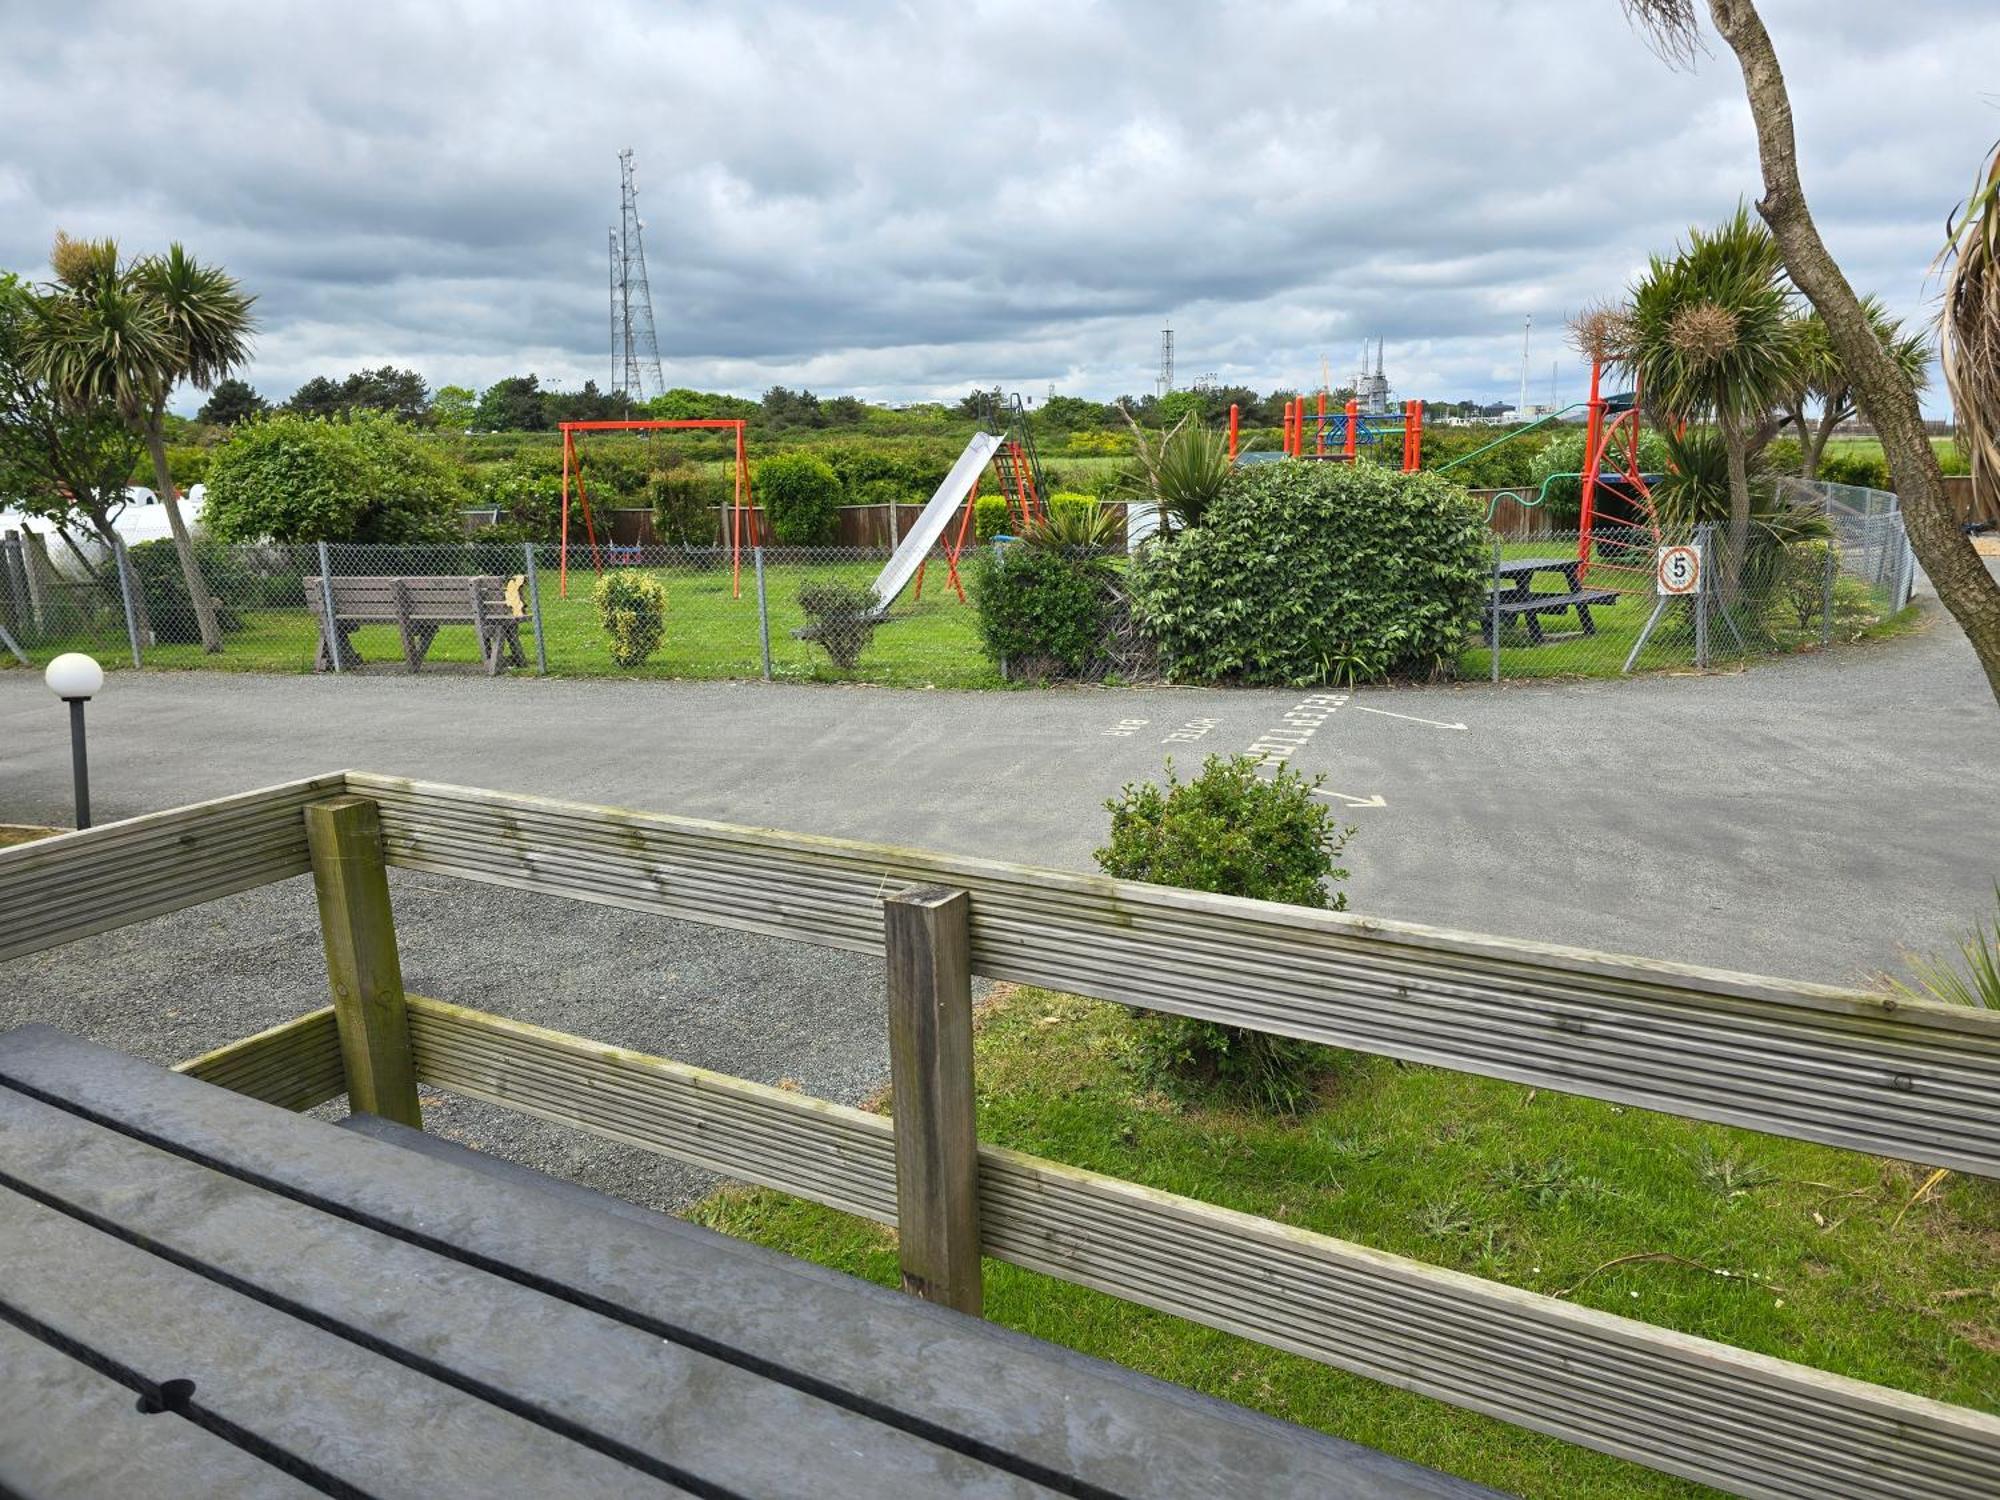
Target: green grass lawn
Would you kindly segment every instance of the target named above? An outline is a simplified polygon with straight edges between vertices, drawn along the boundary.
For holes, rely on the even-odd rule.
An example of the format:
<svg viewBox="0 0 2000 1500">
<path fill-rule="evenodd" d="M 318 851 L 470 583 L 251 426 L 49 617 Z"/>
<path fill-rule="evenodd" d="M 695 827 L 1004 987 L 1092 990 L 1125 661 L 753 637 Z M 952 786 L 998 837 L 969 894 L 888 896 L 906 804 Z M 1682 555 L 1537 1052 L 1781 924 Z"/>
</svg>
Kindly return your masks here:
<svg viewBox="0 0 2000 1500">
<path fill-rule="evenodd" d="M 571 572 L 568 598 L 562 597 L 554 569 L 542 575 L 541 601 L 549 669 L 555 674 L 693 678 L 741 678 L 761 675 L 761 658 L 754 578 L 746 560 L 739 597 L 733 593 L 731 569 L 636 569 L 662 584 L 668 600 L 665 639 L 651 660 L 629 672 L 613 664 L 590 597 L 595 578 L 587 566 Z M 885 683 L 958 687 L 998 686 L 1001 678 L 980 650 L 974 614 L 951 590 L 942 564 L 927 568 L 921 600 L 908 590 L 874 638 L 852 678 Z M 245 628 L 228 634 L 224 653 L 208 657 L 194 644 L 156 645 L 144 653 L 148 667 L 297 671 L 309 669 L 316 639 L 313 619 L 303 610 L 239 610 Z M 796 600 L 801 584 L 830 580 L 865 587 L 880 573 L 880 560 L 775 566 L 766 569 L 774 675 L 789 679 L 850 680 L 833 668 L 824 652 L 790 633 L 808 623 Z M 401 670 L 401 650 L 395 626 L 385 625 L 358 629 L 351 639 L 369 667 L 378 671 Z M 445 627 L 434 640 L 426 663 L 478 664 L 478 650 L 471 627 Z M 532 628 L 524 623 L 521 643 L 533 667 Z"/>
<path fill-rule="evenodd" d="M 1006 994 L 983 1012 L 976 1049 L 982 1139 L 1627 1316 L 1950 1402 L 2000 1410 L 2000 1185 L 1954 1175 L 1914 1204 L 1925 1169 L 1436 1069 L 1344 1054 L 1316 1112 L 1292 1121 L 1180 1106 L 1140 1090 L 1123 1057 L 1131 1023 L 1121 1007 L 1023 988 Z M 1700 1487 L 1053 1279 L 988 1261 L 986 1314 L 1002 1324 L 1527 1497 L 1668 1496 L 1708 1493 Z M 898 1279 L 890 1230 L 769 1191 L 730 1189 L 705 1199 L 693 1216 L 714 1227 L 889 1285 Z"/>
<path fill-rule="evenodd" d="M 796 597 L 803 583 L 828 580 L 865 587 L 880 573 L 879 558 L 811 564 L 773 563 L 767 567 L 773 674 L 787 680 L 855 680 L 907 686 L 991 689 L 1002 681 L 980 646 L 975 612 L 952 592 L 941 561 L 927 568 L 921 599 L 907 589 L 851 674 L 838 672 L 822 650 L 791 633 L 807 623 Z M 746 562 L 738 596 L 726 560 L 720 567 L 639 568 L 665 588 L 668 604 L 665 638 L 653 657 L 630 673 L 613 665 L 590 596 L 596 578 L 587 567 L 572 571 L 565 599 L 553 568 L 543 572 L 541 596 L 549 671 L 559 675 L 628 675 L 657 678 L 749 678 L 762 673 L 754 579 Z M 1617 676 L 1654 603 L 1651 566 L 1615 566 L 1601 558 L 1590 567 L 1586 585 L 1618 592 L 1617 603 L 1592 609 L 1596 634 L 1583 636 L 1572 614 L 1544 618 L 1545 644 L 1535 647 L 1518 619 L 1503 625 L 1499 669 L 1504 679 Z M 158 643 L 145 651 L 146 665 L 156 668 L 296 672 L 310 668 L 316 635 L 313 617 L 300 605 L 292 608 L 237 607 L 241 628 L 229 633 L 222 654 L 206 655 L 193 643 Z M 1634 670 L 1687 669 L 1694 663 L 1691 615 L 1677 605 L 1650 638 Z M 122 619 L 101 612 L 93 629 L 68 640 L 36 643 L 38 661 L 65 649 L 89 650 L 113 669 L 126 661 Z M 400 645 L 393 625 L 359 629 L 352 638 L 371 671 L 401 671 Z M 478 651 L 469 625 L 442 629 L 426 661 L 477 671 Z M 1850 597 L 1837 618 L 1837 641 L 1894 632 L 1915 617 L 1881 623 Z M 1575 541 L 1556 538 L 1504 544 L 1510 559 L 1571 555 Z M 1490 649 L 1475 636 L 1459 655 L 1459 676 L 1476 682 L 1491 674 Z M 1765 650 L 1785 651 L 1818 645 L 1817 620 L 1811 628 L 1751 642 Z M 1719 623 L 1712 634 L 1713 661 L 1724 662 L 1740 655 Z M 1556 589 L 1559 578 L 1547 573 L 1534 580 L 1539 592 Z M 523 624 L 523 647 L 533 665 L 532 631 Z"/>
</svg>

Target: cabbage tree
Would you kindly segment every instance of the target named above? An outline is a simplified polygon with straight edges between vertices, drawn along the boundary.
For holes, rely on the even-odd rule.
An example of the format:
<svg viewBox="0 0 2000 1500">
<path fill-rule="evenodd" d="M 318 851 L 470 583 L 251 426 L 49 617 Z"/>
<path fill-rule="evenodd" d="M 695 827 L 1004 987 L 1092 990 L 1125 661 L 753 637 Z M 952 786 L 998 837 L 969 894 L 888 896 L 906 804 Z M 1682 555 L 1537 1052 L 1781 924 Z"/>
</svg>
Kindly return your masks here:
<svg viewBox="0 0 2000 1500">
<path fill-rule="evenodd" d="M 177 243 L 164 255 L 124 262 L 114 240 L 80 241 L 59 234 L 50 258 L 55 277 L 29 341 L 30 360 L 38 376 L 71 401 L 111 405 L 146 446 L 206 652 L 222 650 L 222 634 L 215 606 L 201 577 L 167 464 L 163 424 L 167 400 L 183 381 L 205 392 L 245 360 L 252 328 L 251 299 L 223 270 L 198 263 Z"/>
</svg>

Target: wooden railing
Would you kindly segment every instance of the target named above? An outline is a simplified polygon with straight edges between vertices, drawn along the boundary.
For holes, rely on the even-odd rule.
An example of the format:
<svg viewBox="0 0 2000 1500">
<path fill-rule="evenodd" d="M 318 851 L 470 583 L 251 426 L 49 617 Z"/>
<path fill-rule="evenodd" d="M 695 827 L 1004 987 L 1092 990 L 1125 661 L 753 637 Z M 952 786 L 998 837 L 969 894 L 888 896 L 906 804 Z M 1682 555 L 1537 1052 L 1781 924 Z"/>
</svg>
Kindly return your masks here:
<svg viewBox="0 0 2000 1500">
<path fill-rule="evenodd" d="M 972 1125 L 971 976 L 1031 983 L 1790 1136 L 2000 1177 L 2000 1016 L 1854 992 L 883 846 L 350 773 L 314 779 L 0 851 L 0 956 L 21 953 L 312 869 L 318 884 L 335 1005 L 182 1065 L 196 1076 L 297 1109 L 349 1091 L 392 1112 L 402 1077 L 506 1106 L 897 1226 L 905 1283 L 916 1293 L 976 1312 L 983 1253 L 1685 1477 L 1748 1495 L 1989 1495 L 2000 1491 L 2000 1417 L 1905 1394 L 978 1142 Z M 388 866 L 422 870 L 886 956 L 895 1120 L 402 992 L 385 897 Z"/>
</svg>

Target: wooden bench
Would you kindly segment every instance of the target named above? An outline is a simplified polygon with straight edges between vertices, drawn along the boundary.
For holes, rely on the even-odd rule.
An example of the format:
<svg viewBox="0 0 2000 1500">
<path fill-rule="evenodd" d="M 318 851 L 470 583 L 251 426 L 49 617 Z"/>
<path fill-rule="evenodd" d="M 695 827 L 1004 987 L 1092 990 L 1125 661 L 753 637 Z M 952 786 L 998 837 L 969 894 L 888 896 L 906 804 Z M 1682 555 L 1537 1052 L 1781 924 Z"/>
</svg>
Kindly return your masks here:
<svg viewBox="0 0 2000 1500">
<path fill-rule="evenodd" d="M 303 584 L 318 628 L 313 670 L 320 673 L 335 666 L 329 642 L 337 642 L 340 667 L 362 664 L 351 638 L 354 631 L 366 625 L 395 624 L 409 672 L 418 672 L 439 629 L 450 624 L 473 627 L 488 675 L 497 675 L 504 665 L 525 666 L 526 660 L 520 641 L 520 623 L 527 615 L 521 599 L 522 577 L 504 579 L 495 575 L 448 575 L 442 576 L 306 577 Z"/>
<path fill-rule="evenodd" d="M 1519 617 L 1525 620 L 1531 644 L 1537 646 L 1544 644 L 1545 639 L 1540 616 L 1574 609 L 1584 635 L 1594 635 L 1596 627 L 1590 613 L 1591 607 L 1615 604 L 1619 596 L 1616 592 L 1600 590 L 1583 590 L 1561 593 L 1534 593 L 1522 594 L 1501 590 L 1495 592 L 1489 607 L 1488 630 L 1496 630 L 1501 619 Z"/>
</svg>

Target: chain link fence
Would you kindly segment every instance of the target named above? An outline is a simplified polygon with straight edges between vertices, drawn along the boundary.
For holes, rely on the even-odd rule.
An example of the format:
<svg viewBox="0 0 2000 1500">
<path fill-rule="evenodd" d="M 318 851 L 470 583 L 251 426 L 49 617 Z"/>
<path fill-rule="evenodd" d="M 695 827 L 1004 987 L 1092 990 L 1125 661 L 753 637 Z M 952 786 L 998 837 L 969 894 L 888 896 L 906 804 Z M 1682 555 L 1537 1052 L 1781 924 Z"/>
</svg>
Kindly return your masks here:
<svg viewBox="0 0 2000 1500">
<path fill-rule="evenodd" d="M 112 554 L 100 548 L 53 560 L 42 539 L 0 538 L 0 624 L 36 665 L 67 649 L 152 667 L 286 671 L 369 672 L 525 670 L 574 675 L 851 680 L 913 685 L 989 686 L 1002 679 L 981 649 L 974 609 L 961 599 L 964 568 L 938 553 L 886 612 L 863 604 L 888 555 L 887 549 L 570 545 L 475 541 L 407 546 L 197 544 L 197 562 L 214 605 L 221 650 L 209 652 L 175 552 L 166 543 Z M 642 578 L 658 586 L 665 604 L 658 647 L 635 666 L 618 666 L 593 595 L 600 576 Z"/>
<path fill-rule="evenodd" d="M 1459 660 L 1463 677 L 1611 676 L 1646 670 L 1701 669 L 1860 638 L 1909 604 L 1915 581 L 1914 563 L 1898 511 L 1879 505 L 1873 512 L 1843 516 L 1749 525 L 1739 536 L 1724 524 L 1655 532 L 1652 528 L 1551 532 L 1529 537 L 1496 538 L 1492 545 L 1492 578 L 1481 640 Z"/>
<path fill-rule="evenodd" d="M 885 548 L 689 547 L 527 543 L 482 540 L 408 546 L 219 544 L 197 538 L 197 560 L 212 599 L 220 651 L 210 651 L 171 543 L 111 550 L 14 532 L 0 538 L 0 660 L 14 653 L 35 666 L 64 650 L 87 650 L 110 665 L 347 673 L 525 671 L 577 675 L 852 681 L 979 688 L 1025 678 L 1137 681 L 1161 675 L 1149 644 L 1122 604 L 1123 553 L 1106 559 L 1110 636 L 1076 663 L 991 660 L 965 589 L 973 558 L 931 553 L 919 578 L 882 612 L 865 599 L 889 554 Z M 1483 620 L 1456 663 L 1462 679 L 1616 675 L 1630 671 L 1701 668 L 1855 638 L 1906 606 L 1918 577 L 1894 495 L 1848 486 L 1789 480 L 1787 499 L 1808 500 L 1825 525 L 1752 526 L 1737 546 L 1721 527 L 1665 535 L 1638 529 L 1495 538 Z M 649 580 L 665 604 L 659 642 L 634 665 L 620 665 L 593 596 L 600 576 Z"/>
</svg>

